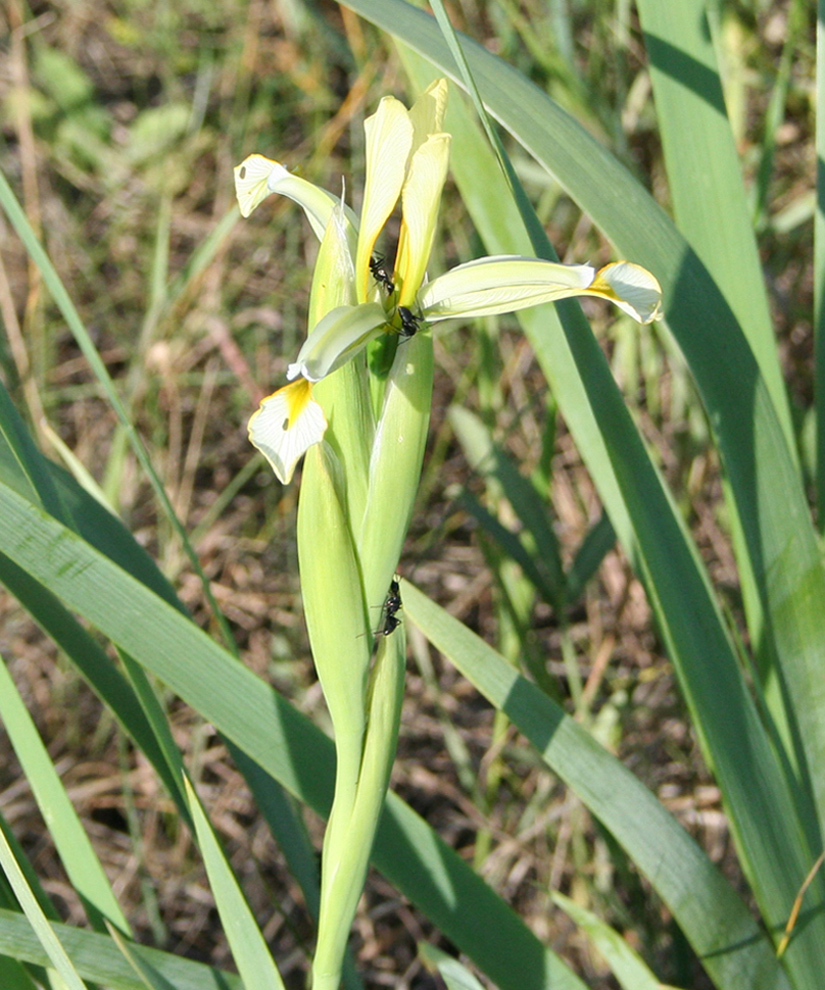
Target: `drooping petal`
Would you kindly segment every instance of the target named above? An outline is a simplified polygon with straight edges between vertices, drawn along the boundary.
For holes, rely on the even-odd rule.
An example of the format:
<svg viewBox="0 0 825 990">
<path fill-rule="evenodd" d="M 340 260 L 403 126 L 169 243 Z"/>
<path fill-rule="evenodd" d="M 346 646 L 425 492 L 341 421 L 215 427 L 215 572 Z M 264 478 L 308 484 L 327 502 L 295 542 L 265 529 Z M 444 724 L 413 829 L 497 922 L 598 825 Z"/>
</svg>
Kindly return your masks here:
<svg viewBox="0 0 825 990">
<path fill-rule="evenodd" d="M 327 226 L 331 211 L 340 202 L 332 193 L 290 172 L 280 163 L 258 154 L 252 154 L 234 169 L 236 193 L 241 213 L 246 218 L 270 193 L 278 193 L 291 199 L 303 208 L 316 236 L 321 239 Z M 351 209 L 345 208 L 347 219 L 357 230 L 357 219 Z"/>
<path fill-rule="evenodd" d="M 318 381 L 348 361 L 382 331 L 386 324 L 387 316 L 382 306 L 377 303 L 365 303 L 355 306 L 338 306 L 326 314 L 318 323 L 302 346 L 295 362 L 288 367 L 287 376 L 290 380 L 300 375 L 312 382 Z"/>
<path fill-rule="evenodd" d="M 241 215 L 246 219 L 271 192 L 268 186 L 268 179 L 274 167 L 282 167 L 277 163 L 257 153 L 249 156 L 239 165 L 234 168 L 235 189 Z"/>
<path fill-rule="evenodd" d="M 280 481 L 285 485 L 290 482 L 298 461 L 310 446 L 321 441 L 328 425 L 322 409 L 312 398 L 311 384 L 302 378 L 280 389 L 262 401 L 259 408 L 250 419 L 248 427 L 250 441 L 266 457 Z"/>
<path fill-rule="evenodd" d="M 634 263 L 619 260 L 600 269 L 589 289 L 588 294 L 600 295 L 611 300 L 619 307 L 641 323 L 648 323 L 662 319 L 662 291 L 658 280 L 646 269 Z"/>
<path fill-rule="evenodd" d="M 412 156 L 408 176 L 402 191 L 402 222 L 395 271 L 400 287 L 399 304 L 410 306 L 424 277 L 434 238 L 442 190 L 447 174 L 451 136 L 445 133 L 431 134 Z"/>
<path fill-rule="evenodd" d="M 402 189 L 409 155 L 413 139 L 413 126 L 406 107 L 394 97 L 386 97 L 381 100 L 377 112 L 365 120 L 366 150 L 366 175 L 356 262 L 358 301 L 365 302 L 368 297 L 370 272 L 369 264 L 377 237 L 394 208 Z"/>
<path fill-rule="evenodd" d="M 417 300 L 425 320 L 432 322 L 455 317 L 470 318 L 510 312 L 574 296 L 591 295 L 608 299 L 642 323 L 658 318 L 661 290 L 658 281 L 646 270 L 628 262 L 614 263 L 597 272 L 591 265 L 566 265 L 538 259 L 513 256 L 500 256 L 479 259 L 459 266 L 422 287 Z"/>
</svg>

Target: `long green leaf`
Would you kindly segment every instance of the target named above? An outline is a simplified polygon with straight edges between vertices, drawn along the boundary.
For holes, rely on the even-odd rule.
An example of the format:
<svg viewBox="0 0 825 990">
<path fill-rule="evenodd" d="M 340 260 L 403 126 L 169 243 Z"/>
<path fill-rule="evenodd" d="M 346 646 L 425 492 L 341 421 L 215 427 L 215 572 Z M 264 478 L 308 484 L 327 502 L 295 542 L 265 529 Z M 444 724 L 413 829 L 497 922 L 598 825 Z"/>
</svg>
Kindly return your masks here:
<svg viewBox="0 0 825 990">
<path fill-rule="evenodd" d="M 247 901 L 229 864 L 198 797 L 188 779 L 184 777 L 184 784 L 201 851 L 215 900 L 234 959 L 245 986 L 250 990 L 285 990 L 281 977 Z"/>
<path fill-rule="evenodd" d="M 492 113 L 559 182 L 615 243 L 622 254 L 650 268 L 662 282 L 668 322 L 689 363 L 709 414 L 743 525 L 746 545 L 769 623 L 765 632 L 773 637 L 773 655 L 782 666 L 781 681 L 792 703 L 787 714 L 798 746 L 796 790 L 813 788 L 820 821 L 825 821 L 825 687 L 825 637 L 821 636 L 820 616 L 825 613 L 825 581 L 800 480 L 769 392 L 747 341 L 720 289 L 695 252 L 648 193 L 610 154 L 529 80 L 475 43 L 465 39 L 463 44 L 483 99 Z M 453 78 L 458 75 L 432 19 L 402 0 L 347 0 L 346 5 L 396 36 Z M 580 376 L 587 382 L 589 360 L 601 361 L 588 341 L 567 340 Z M 804 855 L 809 862 L 821 844 L 818 822 L 805 813 L 805 828 L 813 852 Z M 591 382 L 587 391 L 597 417 L 613 415 L 612 400 L 604 404 Z M 621 458 L 620 441 L 610 439 L 610 456 Z M 614 464 L 614 470 L 628 472 L 628 465 Z M 571 313 L 570 305 L 559 305 L 560 313 Z M 485 189 L 489 201 L 500 202 Z"/>
<path fill-rule="evenodd" d="M 792 458 L 796 452 L 794 431 L 770 316 L 762 270 L 742 178 L 742 172 L 726 110 L 706 2 L 702 0 L 639 0 L 638 8 L 644 34 L 669 185 L 677 226 L 717 283 L 748 340 L 772 397 Z"/>
<path fill-rule="evenodd" d="M 5 554 L 159 678 L 291 792 L 322 814 L 328 814 L 333 787 L 332 743 L 271 688 L 235 660 L 187 618 L 41 510 L 0 483 L 0 552 Z M 437 926 L 504 990 L 583 990 L 583 984 L 550 949 L 546 948 L 482 880 L 401 800 L 390 794 L 372 853 L 375 865 L 434 921 Z"/>
<path fill-rule="evenodd" d="M 782 927 L 813 856 L 804 844 L 794 804 L 756 712 L 705 573 L 669 495 L 643 447 L 600 350 L 577 307 L 559 305 L 560 321 L 551 309 L 526 311 L 519 315 L 564 416 L 587 463 L 620 539 L 645 583 L 708 758 L 719 779 L 742 861 L 769 925 Z M 492 253 L 525 253 L 526 236 L 492 158 L 460 109 L 453 108 L 446 124 L 454 135 L 453 172 L 482 236 Z M 814 937 L 797 964 L 806 972 L 802 985 L 817 986 Z M 816 904 L 821 888 L 811 899 Z"/>
<path fill-rule="evenodd" d="M 665 0 L 641 0 L 639 7 L 649 59 L 658 119 L 677 225 L 720 289 L 750 345 L 777 412 L 792 461 L 798 472 L 794 432 L 779 362 L 759 256 L 730 124 L 727 117 L 712 35 L 714 19 L 703 0 L 686 0 L 675 5 Z M 795 706 L 788 708 L 782 672 L 783 657 L 774 654 L 784 641 L 794 650 L 794 619 L 778 631 L 776 642 L 769 629 L 779 616 L 765 615 L 766 599 L 761 593 L 752 552 L 742 544 L 755 536 L 746 532 L 737 495 L 725 484 L 748 627 L 768 713 L 799 778 L 807 772 L 799 738 L 795 740 Z M 813 845 L 820 840 L 813 813 L 805 807 L 806 786 L 798 790 Z M 748 405 L 738 409 L 741 417 L 750 421 L 754 416 Z M 808 772 L 823 773 L 823 765 L 812 758 Z M 805 622 L 804 607 L 795 621 Z"/>
<path fill-rule="evenodd" d="M 0 829 L 0 865 L 13 889 L 15 894 L 51 965 L 58 971 L 68 990 L 86 990 L 86 987 L 60 941 L 52 925 L 41 908 L 18 863 L 4 833 Z"/>
<path fill-rule="evenodd" d="M 523 677 L 498 653 L 405 580 L 402 585 L 405 615 L 496 708 L 502 710 L 537 749 L 549 767 L 565 781 L 617 839 L 666 902 L 716 984 L 729 990 L 788 986 L 770 946 L 737 895 L 698 846 L 646 788 L 555 702 Z"/>
<path fill-rule="evenodd" d="M 58 923 L 52 923 L 52 927 L 77 971 L 83 978 L 116 990 L 145 990 L 145 983 L 134 971 L 110 937 Z M 141 956 L 177 990 L 244 990 L 239 977 L 167 952 L 131 944 L 130 951 Z M 39 966 L 49 966 L 49 958 L 25 917 L 17 912 L 0 909 L 0 951 Z"/>
<path fill-rule="evenodd" d="M 661 990 L 662 985 L 638 955 L 621 935 L 591 912 L 557 891 L 552 894 L 554 902 L 566 912 L 578 927 L 582 929 L 607 962 L 612 972 L 624 990 Z"/>
<path fill-rule="evenodd" d="M 103 931 L 103 919 L 107 918 L 125 933 L 130 931 L 128 922 L 115 898 L 102 866 L 84 830 L 33 722 L 4 663 L 0 661 L 0 715 L 45 821 L 55 823 L 52 832 L 57 850 L 69 877 L 83 903 L 92 925 Z"/>
</svg>

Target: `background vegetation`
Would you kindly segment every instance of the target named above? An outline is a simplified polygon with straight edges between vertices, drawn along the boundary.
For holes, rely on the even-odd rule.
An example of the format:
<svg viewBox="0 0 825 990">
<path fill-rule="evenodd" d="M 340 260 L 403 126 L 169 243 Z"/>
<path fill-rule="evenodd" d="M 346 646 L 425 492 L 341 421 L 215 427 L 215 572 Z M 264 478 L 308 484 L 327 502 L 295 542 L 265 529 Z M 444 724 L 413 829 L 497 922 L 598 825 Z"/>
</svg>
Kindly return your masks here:
<svg viewBox="0 0 825 990">
<path fill-rule="evenodd" d="M 363 168 L 362 120 L 384 92 L 409 92 L 403 64 L 388 39 L 342 6 L 272 0 L 9 3 L 1 11 L 0 112 L 2 167 L 78 309 L 185 527 L 245 664 L 274 684 L 318 724 L 327 724 L 301 621 L 294 539 L 297 486 L 282 488 L 248 446 L 245 424 L 258 399 L 279 384 L 302 335 L 314 239 L 292 205 L 273 198 L 248 222 L 236 222 L 231 170 L 248 153 L 260 150 L 332 189 Z M 705 765 L 640 582 L 602 524 L 598 496 L 527 342 L 512 319 L 436 337 L 436 401 L 425 477 L 401 572 L 509 658 L 525 657 L 535 679 L 653 790 L 745 897 L 749 897 L 716 785 Z M 666 908 L 607 832 L 540 760 L 521 735 L 419 637 L 412 635 L 408 687 L 393 786 L 592 987 L 615 986 L 607 966 L 551 897 L 559 889 L 622 931 L 665 981 L 698 988 L 711 985 Z M 232 965 L 197 851 L 151 769 L 87 686 L 8 594 L 0 598 L 0 650 L 140 940 L 221 966 Z M 803 2 L 743 2 L 716 9 L 726 102 L 744 171 L 807 483 L 814 475 L 811 227 L 814 203 L 813 14 Z M 200 581 L 127 443 L 127 436 L 20 242 L 0 218 L 0 366 L 3 380 L 45 452 L 98 492 L 158 563 L 200 625 L 220 637 Z M 636 14 L 625 3 L 480 1 L 451 7 L 454 22 L 548 91 L 668 207 L 672 206 Z M 716 453 L 682 358 L 669 336 L 586 307 L 632 414 L 670 485 L 734 627 L 748 640 Z M 175 738 L 289 986 L 300 986 L 313 928 L 301 892 L 214 728 L 169 694 L 165 699 Z M 474 412 L 550 501 L 558 551 L 575 593 L 554 604 L 527 587 L 489 516 L 516 530 L 519 512 L 485 476 L 457 408 Z M 418 958 L 416 943 L 439 932 L 376 872 L 358 912 L 355 951 L 367 986 L 440 987 Z M 1 737 L 0 810 L 68 923 L 81 924 L 84 912 L 6 740 Z M 513 162 L 563 260 L 603 262 L 615 256 L 604 237 L 559 185 L 514 145 Z M 457 194 L 445 202 L 442 267 L 484 252 Z M 590 533 L 595 571 L 578 553 Z M 318 839 L 322 820 L 307 812 L 310 831 Z"/>
</svg>

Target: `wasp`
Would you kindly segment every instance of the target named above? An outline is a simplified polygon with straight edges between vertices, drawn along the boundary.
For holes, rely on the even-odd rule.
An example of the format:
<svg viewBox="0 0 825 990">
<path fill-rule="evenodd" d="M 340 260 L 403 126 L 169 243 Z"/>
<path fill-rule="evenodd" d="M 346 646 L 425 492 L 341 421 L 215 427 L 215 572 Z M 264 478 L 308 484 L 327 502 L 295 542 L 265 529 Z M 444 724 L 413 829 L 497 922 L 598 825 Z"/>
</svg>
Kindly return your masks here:
<svg viewBox="0 0 825 990">
<path fill-rule="evenodd" d="M 389 296 L 395 291 L 395 285 L 385 265 L 385 260 L 382 255 L 378 254 L 370 259 L 369 264 L 370 272 L 377 283 L 383 286 Z"/>
</svg>

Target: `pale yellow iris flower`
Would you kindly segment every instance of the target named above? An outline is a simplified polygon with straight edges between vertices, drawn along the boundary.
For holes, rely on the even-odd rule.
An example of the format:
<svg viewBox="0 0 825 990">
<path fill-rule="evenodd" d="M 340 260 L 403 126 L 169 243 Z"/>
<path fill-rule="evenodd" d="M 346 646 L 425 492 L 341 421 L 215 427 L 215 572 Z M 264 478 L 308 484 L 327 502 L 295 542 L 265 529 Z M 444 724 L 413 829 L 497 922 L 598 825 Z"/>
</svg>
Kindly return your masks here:
<svg viewBox="0 0 825 990">
<path fill-rule="evenodd" d="M 324 316 L 311 331 L 286 375 L 291 383 L 265 399 L 248 424 L 251 442 L 266 456 L 282 483 L 288 483 L 302 454 L 322 439 L 328 422 L 311 395 L 311 385 L 340 367 L 384 332 L 408 331 L 449 319 L 466 319 L 513 311 L 574 296 L 590 295 L 608 299 L 642 324 L 661 318 L 661 289 L 655 277 L 644 268 L 623 260 L 598 269 L 588 265 L 568 265 L 518 256 L 485 257 L 463 264 L 428 282 L 426 272 L 434 238 L 440 199 L 448 168 L 450 135 L 442 131 L 447 95 L 446 80 L 433 83 L 409 110 L 393 96 L 382 99 L 375 114 L 366 120 L 366 182 L 360 219 L 332 194 L 289 172 L 284 166 L 261 155 L 251 155 L 235 169 L 236 192 L 242 216 L 247 216 L 269 195 L 276 192 L 295 200 L 304 210 L 314 231 L 320 240 L 331 223 L 344 224 L 355 248 L 351 267 L 355 304 L 338 306 Z M 374 249 L 379 236 L 400 198 L 402 217 L 394 270 L 375 277 Z"/>
</svg>

